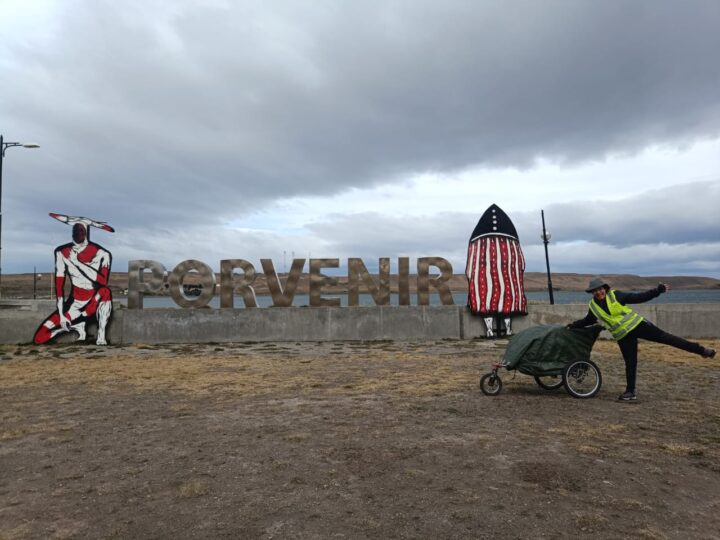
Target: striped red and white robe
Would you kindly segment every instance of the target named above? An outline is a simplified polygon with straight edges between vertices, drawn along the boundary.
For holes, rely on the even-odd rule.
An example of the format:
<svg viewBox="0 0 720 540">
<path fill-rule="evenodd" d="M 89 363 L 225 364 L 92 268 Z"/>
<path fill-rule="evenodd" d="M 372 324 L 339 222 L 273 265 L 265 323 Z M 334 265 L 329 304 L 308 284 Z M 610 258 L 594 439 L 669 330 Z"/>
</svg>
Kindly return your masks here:
<svg viewBox="0 0 720 540">
<path fill-rule="evenodd" d="M 466 274 L 469 284 L 468 304 L 472 313 L 484 316 L 495 315 L 511 316 L 528 313 L 523 281 L 525 262 L 517 233 L 512 221 L 497 205 L 493 204 L 488 208 L 479 221 L 471 236 L 468 251 Z"/>
</svg>

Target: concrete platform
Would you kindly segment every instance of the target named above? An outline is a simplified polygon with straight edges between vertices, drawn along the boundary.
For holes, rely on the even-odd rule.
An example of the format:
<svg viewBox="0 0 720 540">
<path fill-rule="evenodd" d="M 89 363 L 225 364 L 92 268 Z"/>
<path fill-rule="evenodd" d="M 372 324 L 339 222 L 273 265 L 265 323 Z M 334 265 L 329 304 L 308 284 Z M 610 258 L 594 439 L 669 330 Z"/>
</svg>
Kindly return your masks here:
<svg viewBox="0 0 720 540">
<path fill-rule="evenodd" d="M 111 344 L 208 343 L 222 342 L 343 341 L 470 339 L 485 337 L 485 327 L 481 318 L 472 315 L 465 306 L 304 307 L 239 309 L 157 309 L 129 310 L 116 302 L 107 338 Z M 638 312 L 668 332 L 685 337 L 700 338 L 720 338 L 720 304 L 658 304 L 635 306 Z M 47 300 L 27 300 L 17 301 L 1 300 L 0 305 L 0 344 L 29 343 L 39 325 L 54 309 L 54 302 Z M 561 305 L 530 305 L 528 316 L 514 317 L 512 323 L 514 332 L 539 324 L 564 324 L 584 316 L 587 310 L 586 304 L 565 304 Z M 71 333 L 60 337 L 59 341 L 73 341 L 77 335 Z"/>
</svg>

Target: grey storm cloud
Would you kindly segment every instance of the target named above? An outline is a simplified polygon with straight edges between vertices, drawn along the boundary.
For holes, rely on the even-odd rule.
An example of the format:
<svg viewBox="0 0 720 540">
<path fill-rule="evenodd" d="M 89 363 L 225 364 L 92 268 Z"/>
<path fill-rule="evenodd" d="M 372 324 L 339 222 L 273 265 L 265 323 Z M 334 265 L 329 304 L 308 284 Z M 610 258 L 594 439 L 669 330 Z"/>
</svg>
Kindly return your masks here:
<svg viewBox="0 0 720 540">
<path fill-rule="evenodd" d="M 549 205 L 544 209 L 548 229 L 551 233 L 553 243 L 591 242 L 619 248 L 642 244 L 676 244 L 711 243 L 720 241 L 720 224 L 717 207 L 720 200 L 720 180 L 689 183 L 645 192 L 613 201 L 601 200 L 589 200 Z M 458 245 L 462 250 L 466 248 L 471 233 L 485 208 L 476 212 L 438 213 L 431 216 L 406 218 L 369 212 L 345 216 L 331 214 L 325 219 L 309 225 L 308 229 L 334 246 L 364 253 L 371 252 L 380 243 L 393 252 L 414 251 L 432 246 Z M 522 245 L 541 245 L 541 212 L 519 212 L 504 208 L 515 225 Z"/>
<path fill-rule="evenodd" d="M 575 201 L 571 203 L 550 205 L 546 210 L 546 217 L 553 222 L 553 234 L 557 241 L 570 242 L 585 241 L 598 243 L 620 248 L 641 244 L 656 244 L 661 243 L 673 245 L 699 243 L 711 243 L 720 241 L 720 221 L 717 208 L 720 200 L 720 179 L 713 181 L 681 184 L 667 188 L 652 190 L 616 201 Z M 533 221 L 533 216 L 523 215 L 523 227 Z"/>
<path fill-rule="evenodd" d="M 149 257 L 173 244 L 221 249 L 230 239 L 218 229 L 271 201 L 295 196 L 331 194 L 404 179 L 428 171 L 445 173 L 474 168 L 530 168 L 541 159 L 565 165 L 633 153 L 657 144 L 680 146 L 720 136 L 720 68 L 715 51 L 720 50 L 720 3 L 699 1 L 609 2 L 536 1 L 484 2 L 415 0 L 234 2 L 71 0 L 41 4 L 51 10 L 38 30 L 10 33 L 0 43 L 0 75 L 5 83 L 0 100 L 0 131 L 7 137 L 38 141 L 42 147 L 35 156 L 13 154 L 6 162 L 3 203 L 10 260 L 30 260 L 33 245 L 66 241 L 66 230 L 45 215 L 50 211 L 100 218 L 132 236 L 132 246 L 117 236 L 118 253 L 140 252 Z M 614 205 L 572 204 L 545 206 L 555 235 L 621 247 L 634 242 L 714 241 L 718 229 L 707 214 L 710 197 L 699 200 L 686 193 L 658 193 Z M 430 227 L 374 214 L 368 207 L 358 235 L 359 217 L 328 217 L 321 248 L 339 254 L 379 256 L 378 241 L 386 254 L 426 250 L 466 239 L 479 215 L 433 215 Z M 538 244 L 537 216 L 517 216 L 518 231 Z M 277 252 L 286 241 L 250 233 L 245 245 L 272 245 Z M 306 228 L 319 237 L 322 223 Z M 652 212 L 668 213 L 659 225 Z"/>
<path fill-rule="evenodd" d="M 401 2 L 261 2 L 240 4 L 180 2 L 164 12 L 156 2 L 75 1 L 59 3 L 52 33 L 39 44 L 23 42 L 4 45 L 3 79 L 14 81 L 1 110 L 15 129 L 44 140 L 43 182 L 65 186 L 56 194 L 58 205 L 73 204 L 74 192 L 95 184 L 109 206 L 126 209 L 120 220 L 182 222 L 188 215 L 205 223 L 243 212 L 278 195 L 321 194 L 428 170 L 452 170 L 472 166 L 529 166 L 539 157 L 568 161 L 601 158 L 608 153 L 636 151 L 656 142 L 685 142 L 720 134 L 720 68 L 712 52 L 720 49 L 720 4 L 709 2 Z"/>
<path fill-rule="evenodd" d="M 581 272 L 612 268 L 639 273 L 650 267 L 682 269 L 689 274 L 714 274 L 720 266 L 720 221 L 717 216 L 717 206 L 720 199 L 720 180 L 712 182 L 695 182 L 658 190 L 651 190 L 615 201 L 581 201 L 549 205 L 545 210 L 546 223 L 552 235 L 551 244 L 556 271 Z M 354 214 L 350 216 L 330 215 L 327 219 L 309 226 L 311 232 L 325 240 L 327 253 L 374 258 L 399 254 L 418 256 L 440 255 L 449 258 L 457 271 L 462 269 L 471 232 L 485 208 L 476 213 L 440 213 L 422 218 L 407 219 L 373 213 Z M 510 208 L 504 208 L 515 225 L 528 261 L 528 270 L 541 271 L 544 264 L 541 236 L 542 227 L 540 212 L 515 212 Z"/>
<path fill-rule="evenodd" d="M 384 256 L 390 254 L 417 253 L 430 247 L 462 245 L 465 231 L 458 231 L 458 224 L 463 222 L 457 215 L 442 214 L 429 216 L 416 216 L 411 219 L 380 214 L 372 212 L 367 212 L 350 215 L 338 215 L 332 214 L 320 222 L 310 224 L 306 227 L 317 237 L 322 238 L 327 242 L 329 251 L 334 252 L 340 250 L 344 253 L 373 254 Z"/>
</svg>

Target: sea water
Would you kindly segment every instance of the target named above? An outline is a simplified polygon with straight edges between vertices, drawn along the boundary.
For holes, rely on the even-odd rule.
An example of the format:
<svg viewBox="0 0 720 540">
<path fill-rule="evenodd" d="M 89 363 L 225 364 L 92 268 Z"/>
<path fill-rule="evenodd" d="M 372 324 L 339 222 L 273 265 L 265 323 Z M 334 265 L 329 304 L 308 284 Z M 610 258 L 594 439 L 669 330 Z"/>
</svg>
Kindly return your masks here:
<svg viewBox="0 0 720 540">
<path fill-rule="evenodd" d="M 720 303 L 720 288 L 716 289 L 680 290 L 671 290 L 647 303 L 663 304 L 670 303 Z M 586 304 L 590 298 L 589 294 L 577 291 L 554 291 L 554 304 Z M 152 296 L 144 296 L 143 303 L 144 308 L 179 308 L 172 298 L 167 296 L 156 297 Z M 529 304 L 550 304 L 548 291 L 540 292 L 525 292 Z M 296 294 L 293 300 L 293 307 L 309 306 L 309 294 Z M 257 295 L 257 307 L 265 308 L 273 306 L 272 297 L 268 295 Z M 461 292 L 454 292 L 453 297 L 455 305 L 467 305 L 467 293 Z M 375 305 L 371 294 L 359 294 L 359 305 L 364 306 L 371 306 Z M 342 306 L 348 306 L 347 294 L 323 294 L 323 298 L 339 298 Z M 245 308 L 242 296 L 236 295 L 234 301 L 234 308 Z M 440 305 L 440 299 L 438 294 L 430 294 L 430 305 Z M 215 296 L 210 302 L 209 307 L 219 308 L 219 297 Z M 398 294 L 391 294 L 390 305 L 399 305 Z M 417 295 L 411 294 L 410 298 L 412 306 L 417 304 Z M 127 298 L 120 298 L 120 302 L 127 305 Z"/>
</svg>

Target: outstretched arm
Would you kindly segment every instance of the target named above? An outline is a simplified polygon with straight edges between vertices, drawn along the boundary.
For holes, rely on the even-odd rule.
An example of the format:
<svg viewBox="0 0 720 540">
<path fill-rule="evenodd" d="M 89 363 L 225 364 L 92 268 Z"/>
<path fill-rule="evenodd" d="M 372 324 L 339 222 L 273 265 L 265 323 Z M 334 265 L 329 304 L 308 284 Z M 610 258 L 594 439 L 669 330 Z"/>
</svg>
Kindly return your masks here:
<svg viewBox="0 0 720 540">
<path fill-rule="evenodd" d="M 634 293 L 627 293 L 620 291 L 615 291 L 616 300 L 622 304 L 635 304 L 647 302 L 657 297 L 661 294 L 670 289 L 669 285 L 661 283 L 655 288 L 647 291 Z"/>
<path fill-rule="evenodd" d="M 588 312 L 584 318 L 573 322 L 567 325 L 568 328 L 582 328 L 593 325 L 597 322 L 597 318 L 589 309 Z"/>
</svg>

